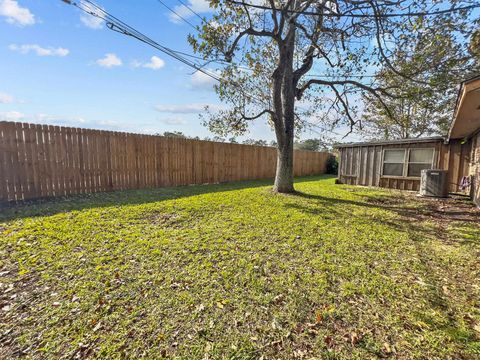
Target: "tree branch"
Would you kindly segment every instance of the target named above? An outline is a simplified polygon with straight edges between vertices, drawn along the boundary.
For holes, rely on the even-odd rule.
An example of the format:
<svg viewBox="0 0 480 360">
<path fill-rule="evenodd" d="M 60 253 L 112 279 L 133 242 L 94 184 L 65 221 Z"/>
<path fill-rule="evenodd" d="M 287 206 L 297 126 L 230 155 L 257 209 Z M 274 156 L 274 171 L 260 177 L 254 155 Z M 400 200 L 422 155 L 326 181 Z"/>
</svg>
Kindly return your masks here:
<svg viewBox="0 0 480 360">
<path fill-rule="evenodd" d="M 332 81 L 317 79 L 310 79 L 300 88 L 296 88 L 296 94 L 297 100 L 300 100 L 304 92 L 308 89 L 313 85 L 324 85 L 328 86 L 335 85 L 351 85 L 359 88 L 372 94 L 377 97 L 379 96 L 379 93 L 392 98 L 398 97 L 390 93 L 384 88 L 377 87 L 375 88 L 364 84 L 354 80 L 332 80 Z"/>
<path fill-rule="evenodd" d="M 227 62 L 231 62 L 233 57 L 234 52 L 240 40 L 246 35 L 250 35 L 264 37 L 270 37 L 274 39 L 278 39 L 277 35 L 270 31 L 262 30 L 255 30 L 254 28 L 250 27 L 239 33 L 228 50 L 225 53 L 225 59 Z"/>
<path fill-rule="evenodd" d="M 388 106 L 382 98 L 381 94 L 393 98 L 397 98 L 397 96 L 391 94 L 383 88 L 374 88 L 372 87 L 353 80 L 347 80 L 329 81 L 317 79 L 312 79 L 305 83 L 299 90 L 297 87 L 296 99 L 300 100 L 304 92 L 313 85 L 323 85 L 331 87 L 335 85 L 340 85 L 344 86 L 347 85 L 351 85 L 359 88 L 373 95 L 377 99 L 388 114 L 391 118 L 395 118 L 395 117 Z"/>
<path fill-rule="evenodd" d="M 266 114 L 270 114 L 271 117 L 275 117 L 275 113 L 271 110 L 265 109 L 256 115 L 252 116 L 246 116 L 245 114 L 241 114 L 242 120 L 251 121 L 249 120 L 254 120 Z"/>
<path fill-rule="evenodd" d="M 381 26 L 380 20 L 379 19 L 383 16 L 379 12 L 374 2 L 370 0 L 368 0 L 372 8 L 375 15 L 374 20 L 375 25 L 376 29 L 375 35 L 377 44 L 381 55 L 387 66 L 391 71 L 397 75 L 414 82 L 426 85 L 429 85 L 428 82 L 417 80 L 412 77 L 397 70 L 390 61 L 386 55 L 383 48 L 382 42 L 380 38 Z"/>
</svg>

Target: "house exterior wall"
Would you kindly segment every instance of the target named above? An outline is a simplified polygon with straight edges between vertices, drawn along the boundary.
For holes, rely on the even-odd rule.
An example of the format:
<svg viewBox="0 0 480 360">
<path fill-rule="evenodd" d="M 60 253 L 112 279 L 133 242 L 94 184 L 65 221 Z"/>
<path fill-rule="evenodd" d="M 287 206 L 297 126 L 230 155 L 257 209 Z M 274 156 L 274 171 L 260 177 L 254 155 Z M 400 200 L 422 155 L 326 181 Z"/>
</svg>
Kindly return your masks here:
<svg viewBox="0 0 480 360">
<path fill-rule="evenodd" d="M 450 184 L 450 192 L 462 192 L 460 187 L 462 177 L 468 175 L 471 152 L 471 141 L 463 144 L 457 140 L 453 140 L 448 144 L 444 144 L 443 140 L 435 140 L 430 142 L 406 143 L 374 145 L 376 144 L 355 145 L 348 147 L 343 147 L 339 148 L 339 179 L 341 183 L 353 185 L 373 186 L 406 190 L 418 191 L 420 186 L 420 178 L 414 177 L 388 176 L 382 176 L 383 158 L 383 151 L 386 149 L 397 149 L 434 148 L 435 152 L 433 164 L 436 169 L 448 170 L 448 180 Z"/>
<path fill-rule="evenodd" d="M 472 198 L 476 205 L 480 206 L 480 130 L 472 139 L 472 151 L 470 167 L 470 173 L 473 177 L 472 188 Z"/>
</svg>

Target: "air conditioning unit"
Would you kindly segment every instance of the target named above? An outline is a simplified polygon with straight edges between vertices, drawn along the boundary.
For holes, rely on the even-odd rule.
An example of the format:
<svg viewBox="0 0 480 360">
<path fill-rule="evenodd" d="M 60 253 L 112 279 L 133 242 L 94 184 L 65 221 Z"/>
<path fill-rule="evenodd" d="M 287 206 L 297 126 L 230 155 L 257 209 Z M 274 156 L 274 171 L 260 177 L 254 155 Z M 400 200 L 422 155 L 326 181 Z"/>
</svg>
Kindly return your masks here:
<svg viewBox="0 0 480 360">
<path fill-rule="evenodd" d="M 446 170 L 425 169 L 421 171 L 420 194 L 421 196 L 440 197 L 448 197 L 448 186 L 447 177 L 448 171 Z"/>
</svg>

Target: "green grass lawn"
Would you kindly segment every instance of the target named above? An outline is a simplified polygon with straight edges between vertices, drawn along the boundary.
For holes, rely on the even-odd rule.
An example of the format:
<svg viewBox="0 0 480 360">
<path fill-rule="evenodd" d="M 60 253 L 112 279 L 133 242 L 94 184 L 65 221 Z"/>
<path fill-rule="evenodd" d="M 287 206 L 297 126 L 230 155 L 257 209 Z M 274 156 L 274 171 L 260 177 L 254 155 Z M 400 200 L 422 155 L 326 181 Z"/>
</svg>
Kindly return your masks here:
<svg viewBox="0 0 480 360">
<path fill-rule="evenodd" d="M 376 358 L 421 359 L 480 359 L 480 214 L 465 200 L 436 201 L 418 199 L 410 193 L 338 185 L 329 177 L 297 178 L 297 195 L 275 195 L 270 192 L 271 182 L 265 181 L 119 192 L 79 197 L 0 210 L 0 358 L 22 357 L 39 358 L 91 358 L 260 359 L 372 359 Z"/>
</svg>

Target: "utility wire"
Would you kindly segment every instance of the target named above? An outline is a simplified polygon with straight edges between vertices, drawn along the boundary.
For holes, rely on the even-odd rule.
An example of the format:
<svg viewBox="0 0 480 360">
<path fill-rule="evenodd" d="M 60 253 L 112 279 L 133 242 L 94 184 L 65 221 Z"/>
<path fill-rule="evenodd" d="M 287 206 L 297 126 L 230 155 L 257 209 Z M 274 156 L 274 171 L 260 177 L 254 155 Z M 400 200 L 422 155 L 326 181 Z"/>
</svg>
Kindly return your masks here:
<svg viewBox="0 0 480 360">
<path fill-rule="evenodd" d="M 101 19 L 105 21 L 108 28 L 112 30 L 134 38 L 151 46 L 183 63 L 188 66 L 193 68 L 218 81 L 221 81 L 218 77 L 210 73 L 194 62 L 183 57 L 181 52 L 178 52 L 162 45 L 156 42 L 125 23 L 103 9 L 89 0 L 83 0 L 79 3 L 71 0 L 61 0 L 76 7 L 82 11 L 93 16 Z"/>
<path fill-rule="evenodd" d="M 91 1 L 89 0 L 82 0 L 79 2 L 72 0 L 62 0 L 62 1 L 75 7 L 88 14 L 101 19 L 105 21 L 108 28 L 112 30 L 128 36 L 130 36 L 146 44 L 155 48 L 160 51 L 194 69 L 221 83 L 227 81 L 216 74 L 206 70 L 200 65 L 192 61 L 185 58 L 183 53 L 173 50 L 156 42 L 129 25 L 125 23 Z M 241 93 L 254 102 L 264 105 L 264 102 L 246 92 L 241 86 L 232 81 L 230 81 Z"/>
<path fill-rule="evenodd" d="M 196 12 L 188 5 L 182 0 L 177 0 L 177 1 L 191 12 L 191 13 L 195 15 L 199 18 L 204 22 L 205 22 L 205 20 L 201 15 Z"/>
<path fill-rule="evenodd" d="M 450 13 L 460 11 L 466 10 L 470 10 L 480 8 L 480 4 L 440 10 L 420 12 L 393 13 L 371 14 L 341 14 L 332 12 L 326 13 L 322 13 L 311 11 L 306 11 L 293 10 L 278 8 L 278 9 L 263 5 L 258 5 L 235 0 L 225 0 L 228 2 L 237 5 L 245 6 L 253 8 L 272 11 L 272 10 L 281 11 L 293 14 L 308 15 L 330 17 L 341 18 L 339 17 L 360 18 L 371 18 L 394 17 L 409 17 L 428 16 L 432 16 Z"/>
<path fill-rule="evenodd" d="M 198 31 L 197 27 L 194 25 L 189 21 L 179 14 L 174 10 L 167 5 L 161 0 L 156 0 L 176 16 L 182 20 L 191 27 L 195 30 Z"/>
<path fill-rule="evenodd" d="M 150 46 L 151 46 L 173 58 L 219 82 L 226 82 L 221 77 L 206 70 L 196 63 L 183 57 L 187 56 L 198 59 L 204 59 L 200 57 L 173 50 L 156 42 L 129 25 L 125 23 L 96 4 L 89 0 L 83 0 L 79 3 L 71 0 L 61 0 L 64 2 L 73 6 L 90 15 L 101 19 L 105 21 L 109 29 L 134 38 Z M 237 87 L 246 97 L 259 103 L 264 104 L 262 101 L 247 93 L 245 91 L 240 85 L 231 82 L 231 84 Z M 315 75 L 319 77 L 336 77 L 333 75 Z M 312 126 L 319 126 L 308 122 Z M 244 68 L 252 71 L 252 69 Z"/>
<path fill-rule="evenodd" d="M 199 30 L 197 26 L 193 24 L 184 17 L 179 14 L 173 9 L 168 6 L 161 0 L 156 0 L 176 16 L 182 20 L 196 31 L 199 32 Z M 208 24 L 206 25 L 211 26 L 209 23 L 196 12 L 184 2 L 181 0 L 177 0 L 180 4 L 186 8 L 195 15 L 200 18 L 202 22 Z M 226 61 L 222 61 L 221 59 L 217 59 L 209 61 L 212 62 L 219 63 L 223 65 L 228 64 Z M 204 58 L 193 55 L 191 55 L 183 53 L 184 55 L 203 60 L 205 60 Z"/>
<path fill-rule="evenodd" d="M 194 69 L 219 82 L 226 81 L 216 74 L 206 70 L 200 65 L 192 61 L 184 58 L 187 57 L 204 61 L 206 60 L 202 57 L 194 55 L 171 49 L 161 45 L 109 13 L 99 6 L 89 0 L 83 0 L 79 3 L 69 0 L 61 0 L 68 3 L 91 15 L 106 21 L 108 28 L 112 30 L 134 38 L 149 45 Z M 306 74 L 305 77 L 330 78 L 347 78 L 356 77 L 354 78 L 370 77 L 374 78 L 376 76 L 368 75 L 356 75 L 342 76 L 332 75 L 310 74 Z M 253 71 L 251 68 L 226 62 L 219 59 L 211 61 L 223 65 L 230 65 L 242 70 Z M 255 99 L 250 95 L 246 94 L 243 89 L 239 89 L 250 99 Z"/>
</svg>

